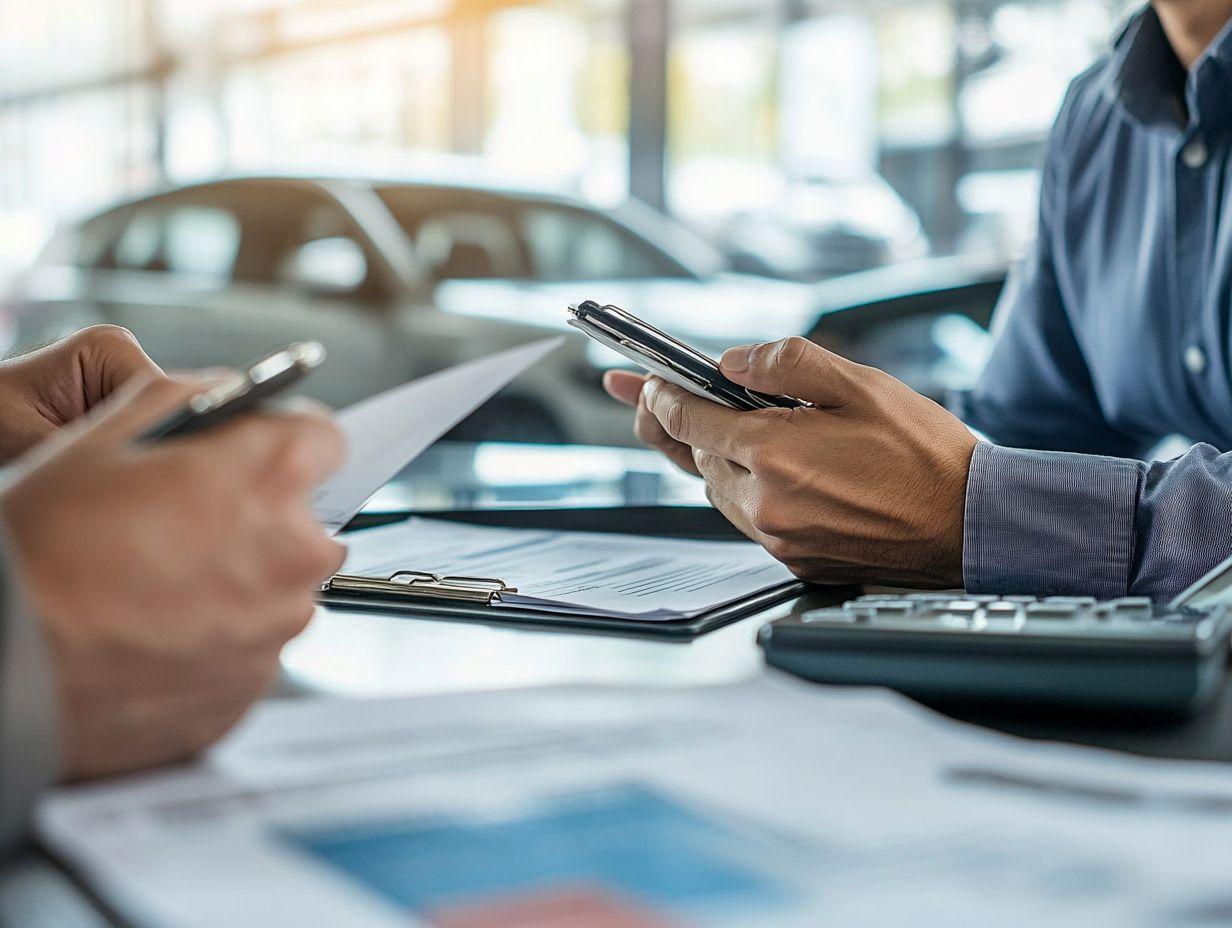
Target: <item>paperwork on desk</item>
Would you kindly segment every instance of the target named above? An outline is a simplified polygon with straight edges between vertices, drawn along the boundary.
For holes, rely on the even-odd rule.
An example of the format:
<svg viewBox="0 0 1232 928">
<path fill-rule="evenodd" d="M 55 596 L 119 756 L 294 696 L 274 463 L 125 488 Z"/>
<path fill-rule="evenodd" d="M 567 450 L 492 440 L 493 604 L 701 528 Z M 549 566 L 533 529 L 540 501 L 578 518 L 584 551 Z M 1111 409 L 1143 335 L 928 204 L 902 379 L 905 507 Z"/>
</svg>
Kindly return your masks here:
<svg viewBox="0 0 1232 928">
<path fill-rule="evenodd" d="M 415 517 L 398 524 L 348 535 L 349 553 L 341 574 L 386 578 L 399 571 L 415 570 L 445 576 L 496 579 L 516 588 L 517 592 L 502 593 L 492 608 L 519 607 L 576 615 L 592 615 L 646 621 L 667 621 L 691 618 L 795 580 L 789 570 L 754 543 L 668 539 L 616 534 L 513 529 L 468 525 Z"/>
<path fill-rule="evenodd" d="M 333 533 L 341 530 L 377 490 L 475 409 L 563 342 L 563 337 L 549 338 L 438 372 L 371 397 L 340 411 L 335 420 L 346 439 L 346 455 L 339 471 L 318 488 L 313 500 L 313 511 L 318 521 Z"/>
<path fill-rule="evenodd" d="M 806 928 L 860 926 L 1152 928 L 1217 924 L 1232 911 L 1232 777 L 1225 766 L 1162 762 L 1011 739 L 949 722 L 885 691 L 826 689 L 770 675 L 741 685 L 683 690 L 560 688 L 378 701 L 305 700 L 266 704 L 198 765 L 185 770 L 60 791 L 42 805 L 37 815 L 41 837 L 137 926 L 168 928 L 326 928 L 539 928 Z"/>
</svg>

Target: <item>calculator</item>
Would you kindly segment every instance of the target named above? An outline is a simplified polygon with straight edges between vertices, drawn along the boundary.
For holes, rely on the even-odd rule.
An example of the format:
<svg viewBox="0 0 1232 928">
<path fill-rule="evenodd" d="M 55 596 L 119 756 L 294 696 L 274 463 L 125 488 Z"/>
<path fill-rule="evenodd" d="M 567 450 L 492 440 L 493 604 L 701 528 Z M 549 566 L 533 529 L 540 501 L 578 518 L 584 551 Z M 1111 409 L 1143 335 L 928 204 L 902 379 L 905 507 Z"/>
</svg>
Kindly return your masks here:
<svg viewBox="0 0 1232 928">
<path fill-rule="evenodd" d="M 885 685 L 917 698 L 1005 703 L 1030 703 L 1098 710 L 1137 709 L 1171 714 L 1194 711 L 1214 692 L 1222 678 L 1232 635 L 1232 608 L 1217 597 L 1188 596 L 1161 606 L 1144 597 L 1129 597 L 1103 601 L 1083 596 L 1004 596 L 931 593 L 864 595 L 840 606 L 805 611 L 762 628 L 758 639 L 769 664 L 820 683 Z"/>
</svg>

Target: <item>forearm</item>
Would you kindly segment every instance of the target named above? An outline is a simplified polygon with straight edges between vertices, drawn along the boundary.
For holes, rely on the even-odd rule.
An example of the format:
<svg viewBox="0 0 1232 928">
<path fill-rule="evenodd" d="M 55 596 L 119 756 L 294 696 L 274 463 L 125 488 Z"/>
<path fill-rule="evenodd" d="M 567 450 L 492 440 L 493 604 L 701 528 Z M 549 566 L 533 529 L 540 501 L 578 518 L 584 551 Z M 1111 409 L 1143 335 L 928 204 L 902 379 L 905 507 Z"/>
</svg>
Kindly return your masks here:
<svg viewBox="0 0 1232 928">
<path fill-rule="evenodd" d="M 0 580 L 3 584 L 0 620 L 0 853 L 5 852 L 25 834 L 31 808 L 38 796 L 56 781 L 59 766 L 58 709 L 51 669 L 39 626 L 25 605 L 6 544 L 0 541 Z"/>
<path fill-rule="evenodd" d="M 1113 596 L 1146 595 L 1160 601 L 1171 598 L 1232 552 L 1232 458 L 1202 444 L 1175 461 L 1147 464 L 1136 460 L 1067 453 L 1016 450 L 981 444 L 973 455 L 967 493 L 964 527 L 964 577 L 970 592 Z"/>
</svg>

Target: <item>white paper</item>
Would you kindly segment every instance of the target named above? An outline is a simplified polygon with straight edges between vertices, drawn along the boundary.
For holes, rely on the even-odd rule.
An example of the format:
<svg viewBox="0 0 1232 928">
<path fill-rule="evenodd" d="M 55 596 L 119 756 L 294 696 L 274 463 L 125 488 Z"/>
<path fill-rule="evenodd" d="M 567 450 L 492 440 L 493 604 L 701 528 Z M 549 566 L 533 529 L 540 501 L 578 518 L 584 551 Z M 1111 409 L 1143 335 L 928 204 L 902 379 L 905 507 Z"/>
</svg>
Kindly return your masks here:
<svg viewBox="0 0 1232 928">
<path fill-rule="evenodd" d="M 821 688 L 770 675 L 746 684 L 685 690 L 574 687 L 371 702 L 318 700 L 264 706 L 195 768 L 58 792 L 37 812 L 40 835 L 136 924 L 178 928 L 287 925 L 362 928 L 503 922 L 458 917 L 475 906 L 509 914 L 530 901 L 564 900 L 599 911 L 618 906 L 625 919 L 578 916 L 565 923 L 746 928 L 815 928 L 822 925 L 1088 928 L 1211 924 L 1232 905 L 1232 786 L 1224 766 L 1157 761 L 1013 739 L 950 722 L 884 691 Z"/>
<path fill-rule="evenodd" d="M 616 534 L 512 529 L 467 525 L 417 517 L 398 524 L 357 533 L 348 538 L 349 554 L 341 573 L 382 578 L 407 569 L 443 575 L 498 579 L 517 588 L 517 593 L 504 593 L 496 607 L 529 607 L 542 610 L 656 621 L 689 618 L 795 579 L 788 569 L 754 543 L 655 538 Z"/>
<path fill-rule="evenodd" d="M 564 341 L 557 336 L 512 349 L 418 379 L 352 405 L 338 413 L 335 420 L 345 436 L 347 447 L 344 461 L 338 472 L 318 488 L 313 501 L 313 511 L 318 521 L 334 533 L 340 530 L 376 491 L 461 420 Z"/>
</svg>

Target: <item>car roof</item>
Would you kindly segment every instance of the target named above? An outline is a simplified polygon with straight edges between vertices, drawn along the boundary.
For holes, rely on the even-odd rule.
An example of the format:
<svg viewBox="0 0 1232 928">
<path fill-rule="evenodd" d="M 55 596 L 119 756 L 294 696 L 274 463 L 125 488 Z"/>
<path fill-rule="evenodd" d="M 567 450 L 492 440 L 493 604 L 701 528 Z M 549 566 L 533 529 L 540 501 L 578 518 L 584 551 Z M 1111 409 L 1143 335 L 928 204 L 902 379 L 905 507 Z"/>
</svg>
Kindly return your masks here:
<svg viewBox="0 0 1232 928">
<path fill-rule="evenodd" d="M 183 183 L 163 185 L 126 197 L 94 215 L 101 215 L 158 197 L 221 186 L 251 184 L 302 184 L 324 188 L 339 183 L 376 188 L 402 188 L 464 193 L 483 193 L 518 199 L 530 198 L 588 207 L 595 207 L 591 202 L 561 187 L 544 183 L 520 182 L 506 178 L 456 175 L 449 173 L 409 173 L 401 175 L 385 172 L 366 173 L 353 171 L 332 173 L 316 172 L 279 171 L 274 172 L 230 173 Z"/>
</svg>

